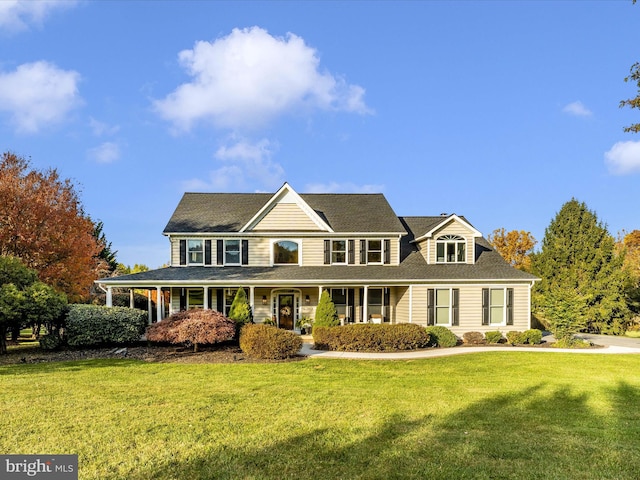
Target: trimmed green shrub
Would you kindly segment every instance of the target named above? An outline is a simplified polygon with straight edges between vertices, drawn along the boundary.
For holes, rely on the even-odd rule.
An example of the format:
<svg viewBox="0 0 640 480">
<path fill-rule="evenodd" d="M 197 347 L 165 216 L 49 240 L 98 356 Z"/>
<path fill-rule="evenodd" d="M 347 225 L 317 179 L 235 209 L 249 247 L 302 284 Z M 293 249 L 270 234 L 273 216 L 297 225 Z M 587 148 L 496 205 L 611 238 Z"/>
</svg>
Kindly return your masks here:
<svg viewBox="0 0 640 480">
<path fill-rule="evenodd" d="M 481 332 L 471 331 L 473 332 L 465 332 L 463 335 L 463 341 L 465 344 L 476 345 L 484 344 L 485 342 L 484 336 L 483 336 Z"/>
<path fill-rule="evenodd" d="M 523 344 L 524 340 L 522 332 L 518 331 L 510 331 L 506 333 L 507 343 L 514 345 Z"/>
<path fill-rule="evenodd" d="M 535 329 L 531 329 L 523 332 L 513 331 L 507 332 L 507 340 L 509 344 L 516 345 L 529 344 L 533 345 L 536 344 L 540 344 L 542 339 L 542 331 Z"/>
<path fill-rule="evenodd" d="M 302 347 L 302 338 L 291 331 L 283 330 L 271 325 L 259 324 L 247 324 L 241 328 L 239 341 L 241 350 L 250 357 L 263 359 L 276 360 L 284 359 L 296 356 Z"/>
<path fill-rule="evenodd" d="M 456 335 L 447 328 L 442 326 L 430 326 L 425 328 L 430 336 L 430 341 L 429 346 L 441 347 L 445 348 L 452 347 L 456 346 L 458 342 Z"/>
<path fill-rule="evenodd" d="M 94 305 L 75 304 L 69 306 L 69 311 L 66 321 L 66 327 L 65 331 L 67 342 L 70 346 L 95 346 L 132 343 L 140 340 L 145 328 L 147 319 L 147 313 L 140 310 L 121 307 L 109 307 Z"/>
<path fill-rule="evenodd" d="M 221 313 L 213 310 L 193 309 L 179 312 L 162 321 L 148 327 L 146 333 L 147 340 L 154 342 L 163 342 L 175 344 L 183 344 L 194 347 L 194 352 L 197 352 L 200 345 L 209 345 L 233 340 L 236 335 L 236 322 L 226 317 Z"/>
<path fill-rule="evenodd" d="M 490 344 L 496 344 L 500 343 L 503 339 L 502 333 L 499 331 L 488 331 L 486 332 L 485 333 L 485 340 Z"/>
<path fill-rule="evenodd" d="M 362 351 L 377 352 L 411 350 L 428 347 L 430 337 L 426 330 L 420 325 L 404 323 L 405 324 L 359 324 L 330 327 L 314 327 L 313 334 L 315 348 L 336 351 Z"/>
<path fill-rule="evenodd" d="M 335 305 L 329 295 L 328 291 L 324 290 L 321 295 L 316 309 L 314 321 L 313 323 L 314 327 L 320 327 L 325 326 L 330 327 L 339 325 L 339 320 Z"/>
<path fill-rule="evenodd" d="M 540 344 L 542 341 L 542 332 L 537 329 L 530 329 L 523 332 L 523 337 L 524 343 L 531 344 L 531 345 Z"/>
<path fill-rule="evenodd" d="M 236 322 L 239 326 L 253 322 L 251 309 L 247 299 L 246 293 L 244 288 L 238 288 L 237 292 L 231 305 L 228 317 Z"/>
<path fill-rule="evenodd" d="M 63 342 L 62 339 L 58 333 L 49 333 L 44 335 L 39 338 L 40 349 L 51 351 L 56 350 L 61 347 Z"/>
</svg>

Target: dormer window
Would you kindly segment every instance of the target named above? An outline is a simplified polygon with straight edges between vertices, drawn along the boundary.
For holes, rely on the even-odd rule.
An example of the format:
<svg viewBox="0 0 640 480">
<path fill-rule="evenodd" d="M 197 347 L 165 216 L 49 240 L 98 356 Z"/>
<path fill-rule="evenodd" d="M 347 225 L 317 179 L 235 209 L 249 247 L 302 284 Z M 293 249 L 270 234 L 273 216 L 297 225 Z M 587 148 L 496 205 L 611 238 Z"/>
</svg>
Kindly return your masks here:
<svg viewBox="0 0 640 480">
<path fill-rule="evenodd" d="M 466 241 L 463 237 L 456 235 L 444 235 L 439 237 L 436 242 L 436 259 L 437 263 L 466 263 Z"/>
</svg>

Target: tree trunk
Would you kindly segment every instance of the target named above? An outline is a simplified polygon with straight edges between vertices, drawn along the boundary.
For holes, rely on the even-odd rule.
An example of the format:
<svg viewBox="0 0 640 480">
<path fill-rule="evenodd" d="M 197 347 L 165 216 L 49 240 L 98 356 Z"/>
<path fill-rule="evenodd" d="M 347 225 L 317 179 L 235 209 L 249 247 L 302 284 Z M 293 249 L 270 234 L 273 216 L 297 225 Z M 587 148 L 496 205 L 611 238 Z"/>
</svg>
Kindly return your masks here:
<svg viewBox="0 0 640 480">
<path fill-rule="evenodd" d="M 6 341 L 6 336 L 7 332 L 5 324 L 1 324 L 0 327 L 0 354 L 4 354 L 7 352 Z"/>
<path fill-rule="evenodd" d="M 21 325 L 19 324 L 15 325 L 14 325 L 11 330 L 12 334 L 11 340 L 16 343 L 18 342 L 20 335 L 20 330 Z"/>
</svg>

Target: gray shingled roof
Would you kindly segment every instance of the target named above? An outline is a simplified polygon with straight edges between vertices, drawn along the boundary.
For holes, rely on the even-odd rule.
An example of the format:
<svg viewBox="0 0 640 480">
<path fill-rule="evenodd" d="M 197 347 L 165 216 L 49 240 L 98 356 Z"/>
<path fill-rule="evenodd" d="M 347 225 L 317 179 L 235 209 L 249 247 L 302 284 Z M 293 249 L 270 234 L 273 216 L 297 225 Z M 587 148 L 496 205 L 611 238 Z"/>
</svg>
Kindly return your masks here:
<svg viewBox="0 0 640 480">
<path fill-rule="evenodd" d="M 227 285 L 252 284 L 263 284 L 270 285 L 304 283 L 323 284 L 340 283 L 398 284 L 406 281 L 417 282 L 440 281 L 450 280 L 456 281 L 493 280 L 528 281 L 535 280 L 535 276 L 515 269 L 506 263 L 484 238 L 477 238 L 476 243 L 476 264 L 428 264 L 414 246 L 404 258 L 399 266 L 373 266 L 369 265 L 321 266 L 231 267 L 171 267 L 112 278 L 99 280 L 108 285 L 153 284 L 200 283 Z"/>
<path fill-rule="evenodd" d="M 237 232 L 272 198 L 272 194 L 255 193 L 251 194 L 223 193 L 185 193 L 164 230 L 164 234 L 175 233 L 226 233 Z M 404 228 L 383 194 L 301 194 L 300 197 L 337 232 L 367 232 L 404 233 Z"/>
</svg>

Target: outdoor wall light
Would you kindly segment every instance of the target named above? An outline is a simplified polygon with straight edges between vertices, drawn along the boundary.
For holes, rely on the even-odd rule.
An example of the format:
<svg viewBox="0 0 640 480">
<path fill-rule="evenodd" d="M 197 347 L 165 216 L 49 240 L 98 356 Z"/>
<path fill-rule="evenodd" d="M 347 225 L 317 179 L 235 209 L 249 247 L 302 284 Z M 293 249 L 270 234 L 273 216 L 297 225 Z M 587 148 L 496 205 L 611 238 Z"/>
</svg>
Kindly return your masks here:
<svg viewBox="0 0 640 480">
<path fill-rule="evenodd" d="M 262 297 L 262 303 L 263 305 L 267 305 L 267 298 L 264 294 Z"/>
<path fill-rule="evenodd" d="M 310 303 L 310 299 L 309 295 L 306 295 L 305 300 L 305 304 L 309 305 Z"/>
</svg>

